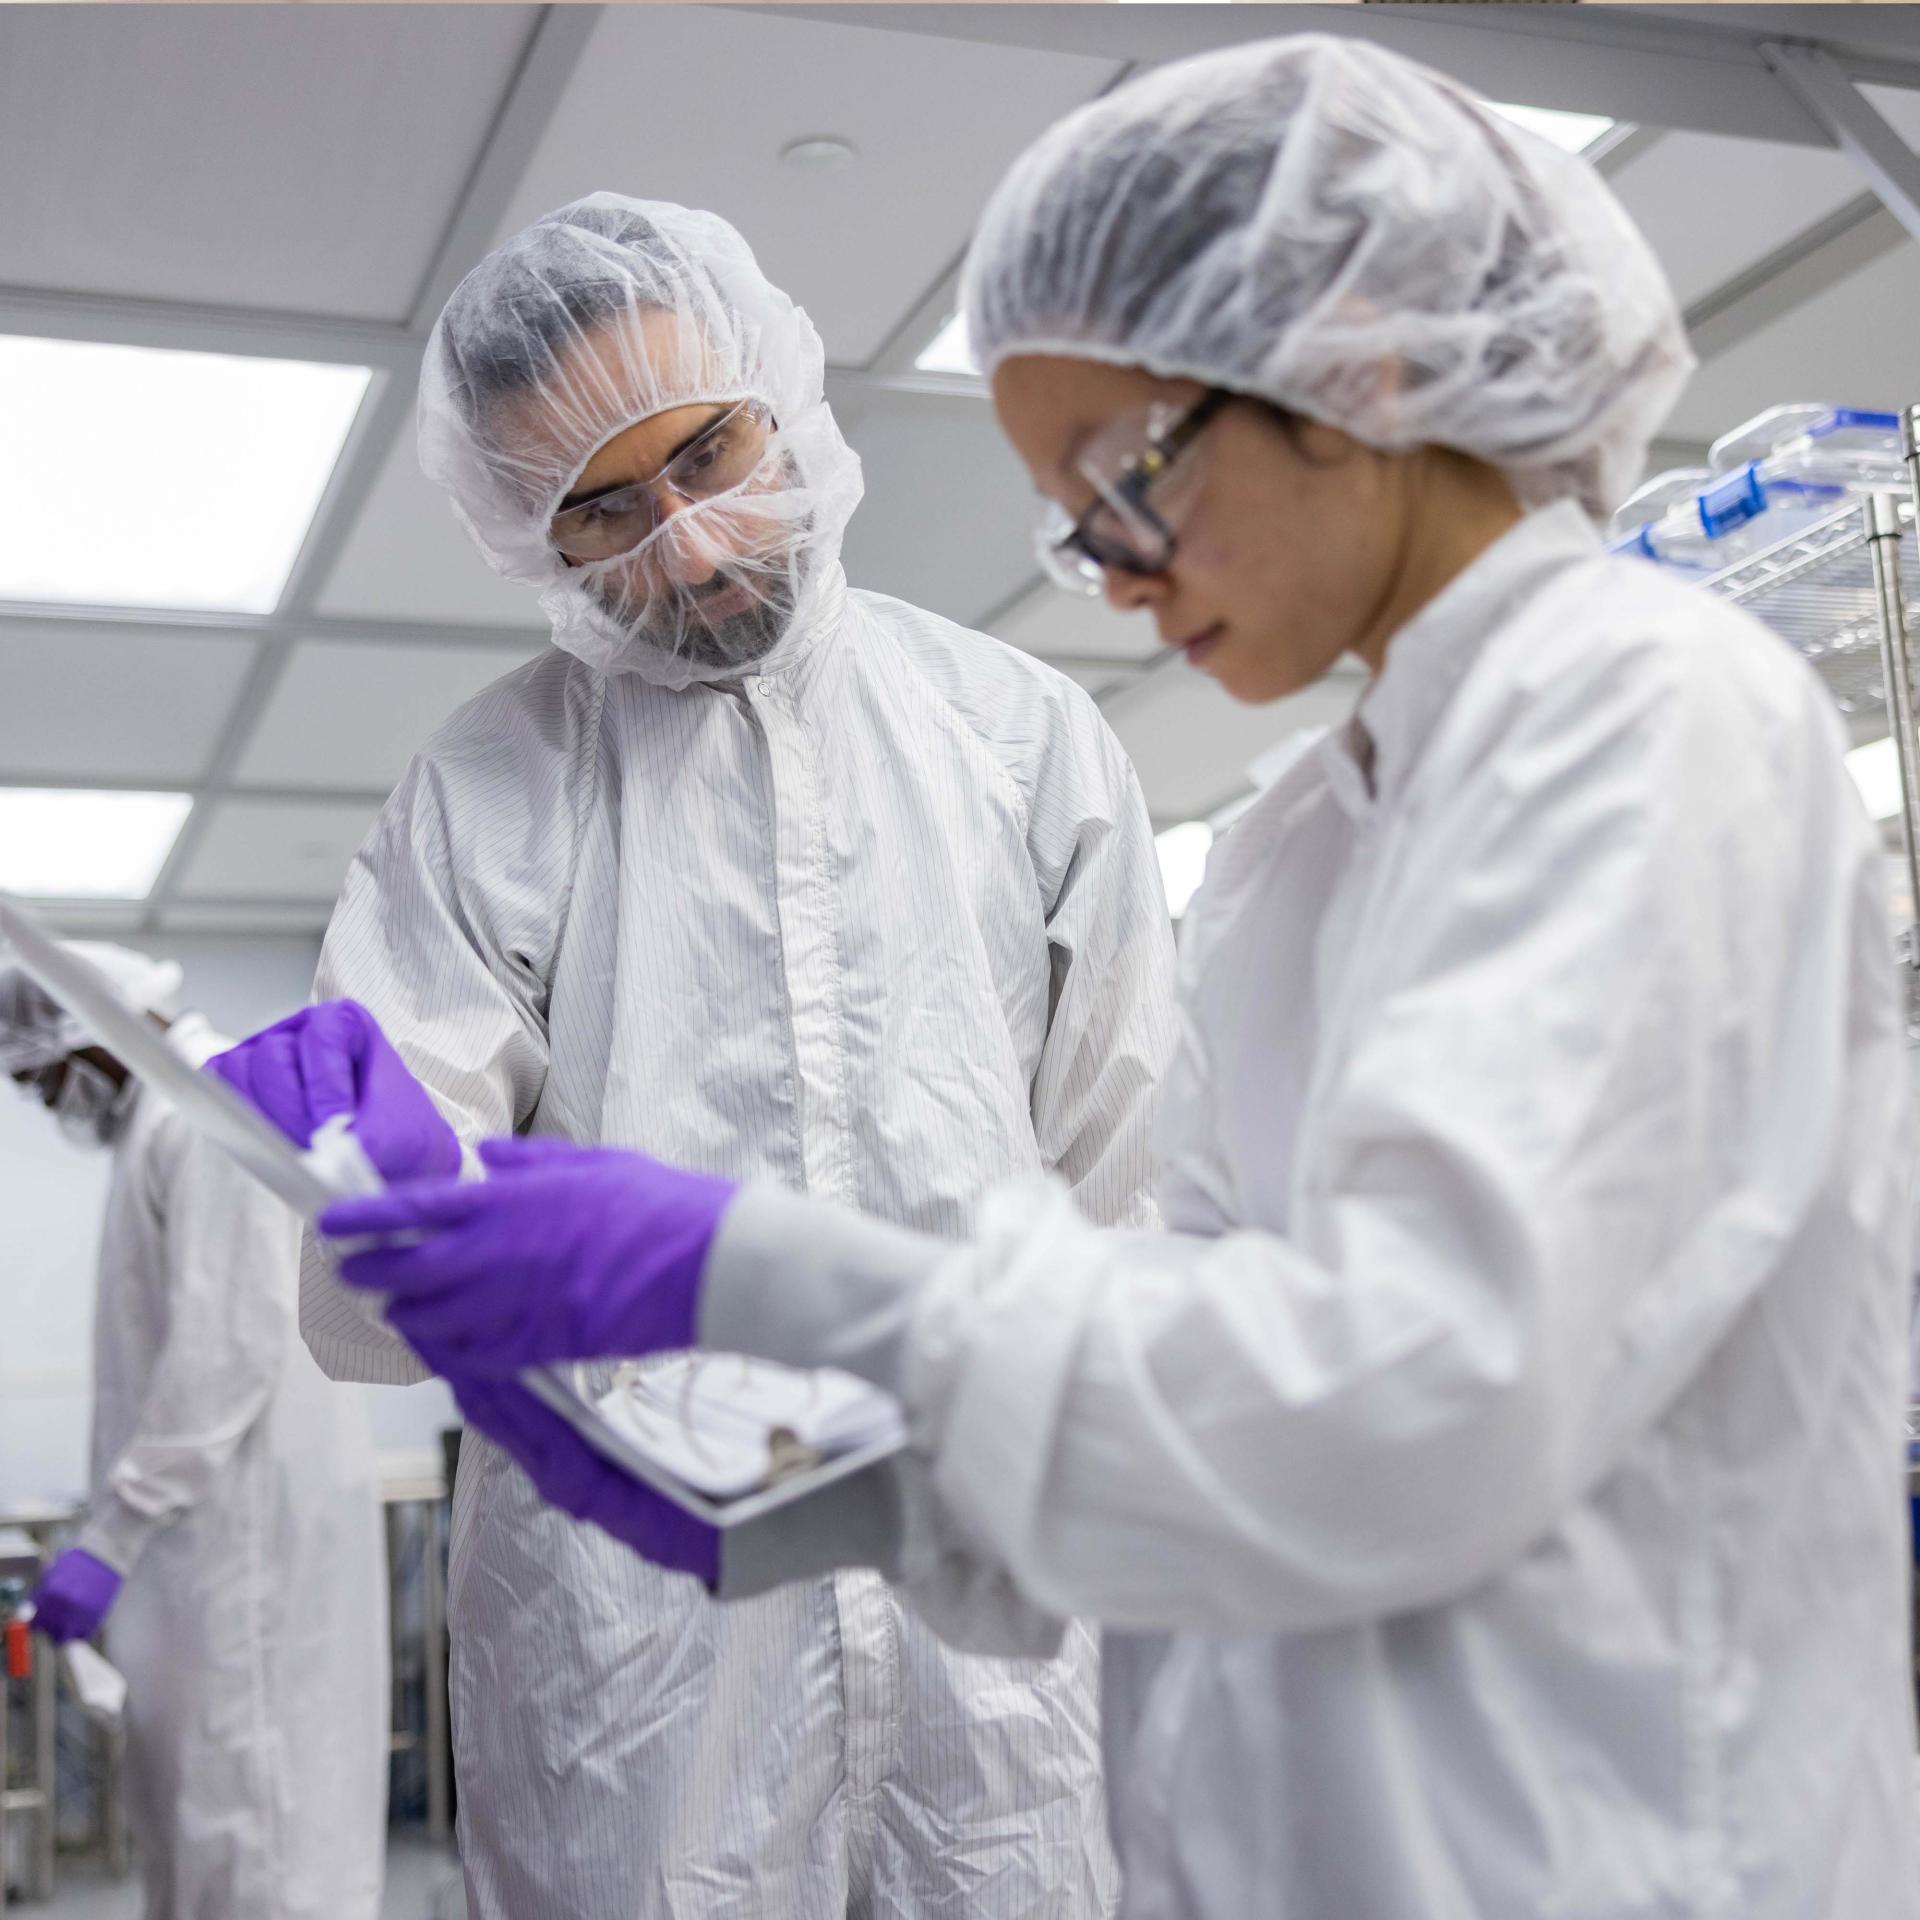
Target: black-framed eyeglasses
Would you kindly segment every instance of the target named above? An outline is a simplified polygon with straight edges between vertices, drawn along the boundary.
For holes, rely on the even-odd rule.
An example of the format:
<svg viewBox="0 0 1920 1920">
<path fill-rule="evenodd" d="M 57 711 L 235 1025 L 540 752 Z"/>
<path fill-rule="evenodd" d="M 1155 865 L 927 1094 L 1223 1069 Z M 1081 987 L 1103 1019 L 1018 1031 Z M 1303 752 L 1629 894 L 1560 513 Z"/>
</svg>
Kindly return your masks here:
<svg viewBox="0 0 1920 1920">
<path fill-rule="evenodd" d="M 1163 403 L 1147 410 L 1143 430 L 1138 415 L 1117 422 L 1090 441 L 1075 460 L 1076 471 L 1094 488 L 1097 498 L 1076 520 L 1057 506 L 1036 534 L 1036 551 L 1048 578 L 1068 591 L 1090 596 L 1103 592 L 1112 573 L 1147 577 L 1165 571 L 1177 546 L 1177 506 L 1166 493 L 1183 459 L 1208 424 L 1240 395 L 1212 387 L 1184 411 Z"/>
</svg>

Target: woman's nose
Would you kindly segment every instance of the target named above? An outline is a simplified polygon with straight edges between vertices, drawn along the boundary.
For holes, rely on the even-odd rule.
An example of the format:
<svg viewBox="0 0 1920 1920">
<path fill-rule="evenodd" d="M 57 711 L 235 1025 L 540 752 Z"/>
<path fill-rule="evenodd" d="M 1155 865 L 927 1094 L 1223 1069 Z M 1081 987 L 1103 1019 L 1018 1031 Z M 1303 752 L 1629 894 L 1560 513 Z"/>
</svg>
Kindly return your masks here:
<svg viewBox="0 0 1920 1920">
<path fill-rule="evenodd" d="M 1117 568 L 1110 568 L 1104 573 L 1103 594 L 1110 607 L 1119 612 L 1128 613 L 1149 608 L 1166 596 L 1167 584 L 1165 575 L 1131 572 Z"/>
</svg>

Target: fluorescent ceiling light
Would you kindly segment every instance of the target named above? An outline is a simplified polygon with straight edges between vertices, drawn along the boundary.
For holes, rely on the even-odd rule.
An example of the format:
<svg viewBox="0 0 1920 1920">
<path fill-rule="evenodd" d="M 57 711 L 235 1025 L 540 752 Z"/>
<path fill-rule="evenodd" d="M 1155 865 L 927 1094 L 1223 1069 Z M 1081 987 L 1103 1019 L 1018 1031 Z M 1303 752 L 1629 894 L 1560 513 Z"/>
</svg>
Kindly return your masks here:
<svg viewBox="0 0 1920 1920">
<path fill-rule="evenodd" d="M 370 378 L 367 368 L 0 335 L 0 393 L 6 394 L 0 453 L 0 599 L 243 612 L 267 612 L 277 604 Z"/>
<path fill-rule="evenodd" d="M 1534 134 L 1571 153 L 1582 153 L 1615 124 L 1611 117 L 1487 101 L 1492 110 Z"/>
<path fill-rule="evenodd" d="M 964 313 L 955 313 L 946 320 L 914 361 L 915 369 L 923 372 L 978 377 L 980 369 L 972 356 Z"/>
<path fill-rule="evenodd" d="M 1155 844 L 1170 912 L 1174 920 L 1181 918 L 1202 879 L 1214 836 L 1214 829 L 1206 820 L 1195 820 L 1171 827 L 1156 835 Z"/>
<path fill-rule="evenodd" d="M 191 796 L 182 793 L 0 788 L 0 889 L 28 896 L 138 900 L 148 896 L 192 807 Z"/>
<path fill-rule="evenodd" d="M 1878 821 L 1898 817 L 1902 803 L 1897 754 L 1891 736 L 1855 749 L 1847 754 L 1845 764 L 1871 817 Z"/>
</svg>

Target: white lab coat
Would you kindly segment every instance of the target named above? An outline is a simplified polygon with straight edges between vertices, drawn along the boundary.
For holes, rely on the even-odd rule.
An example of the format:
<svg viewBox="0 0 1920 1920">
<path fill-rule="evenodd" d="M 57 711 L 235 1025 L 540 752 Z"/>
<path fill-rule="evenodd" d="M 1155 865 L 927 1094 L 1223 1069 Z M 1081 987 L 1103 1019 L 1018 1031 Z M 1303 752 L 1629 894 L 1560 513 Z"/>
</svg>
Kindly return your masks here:
<svg viewBox="0 0 1920 1920">
<path fill-rule="evenodd" d="M 976 1195 L 1005 1178 L 1056 1172 L 1095 1219 L 1146 1220 L 1150 1100 L 1167 1039 L 1172 950 L 1145 806 L 1119 747 L 1082 691 L 1032 659 L 897 602 L 846 590 L 836 568 L 812 620 L 745 681 L 671 691 L 551 652 L 464 707 L 414 764 L 356 861 L 324 950 L 318 992 L 364 1001 L 467 1139 L 519 1129 L 630 1145 L 737 1177 L 758 1176 L 951 1237 L 970 1227 Z M 868 1575 L 847 1572 L 729 1610 L 542 1503 L 512 1461 L 470 1433 L 457 1488 L 450 1598 L 462 1847 L 475 1920 L 820 1920 L 850 1914 L 1095 1920 L 1114 1898 L 1100 1778 L 1092 1635 L 1076 1627 L 1059 1659 L 988 1664 L 950 1652 Z M 336 1377 L 410 1380 L 418 1364 L 309 1259 L 302 1320 L 312 1350 Z"/>
<path fill-rule="evenodd" d="M 371 1443 L 363 1397 L 328 1384 L 296 1335 L 297 1220 L 149 1090 L 139 1091 L 121 1127 L 104 1223 L 95 1327 L 94 1490 L 78 1544 L 124 1573 L 127 1582 L 107 1622 L 107 1651 L 128 1677 L 126 1805 L 146 1887 L 146 1920 L 379 1920 L 384 1860 L 389 1731 L 387 1586 Z M 172 1025 L 169 1041 L 198 1065 L 229 1045 L 193 1015 Z"/>
<path fill-rule="evenodd" d="M 1016 1601 L 1104 1621 L 1105 1736 L 1126 1914 L 1142 1920 L 1911 1920 L 1920 1910 L 1901 1437 L 1909 1153 L 1905 1073 L 1877 847 L 1842 767 L 1840 729 L 1811 673 L 1757 623 L 1647 567 L 1610 560 L 1566 506 L 1527 519 L 1400 632 L 1358 718 L 1294 763 L 1218 847 L 1183 943 L 1181 1015 L 1160 1121 L 1167 1236 L 1094 1233 L 1056 1192 L 996 1196 L 975 1249 L 936 1261 L 913 1307 L 899 1368 L 936 1493 L 909 1512 L 907 1574 L 935 1619 L 976 1643 L 1022 1644 Z M 740 1320 L 738 1297 L 805 1225 L 783 1196 L 750 1196 L 731 1212 L 706 1280 L 708 1322 Z M 794 1310 L 761 1316 L 777 1359 L 830 1349 L 833 1313 L 801 1330 Z"/>
</svg>

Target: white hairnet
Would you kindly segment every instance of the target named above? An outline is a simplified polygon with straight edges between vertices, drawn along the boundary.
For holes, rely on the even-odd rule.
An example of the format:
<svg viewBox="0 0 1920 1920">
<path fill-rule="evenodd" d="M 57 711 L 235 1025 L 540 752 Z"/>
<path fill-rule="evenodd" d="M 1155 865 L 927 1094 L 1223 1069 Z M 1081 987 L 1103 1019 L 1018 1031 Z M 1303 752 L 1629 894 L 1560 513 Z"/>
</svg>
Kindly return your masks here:
<svg viewBox="0 0 1920 1920">
<path fill-rule="evenodd" d="M 0 942 L 0 1073 L 32 1072 L 63 1059 L 93 1043 L 86 1027 L 53 1001 Z M 63 944 L 101 972 L 120 997 L 142 1012 L 165 1015 L 171 1011 L 183 980 L 180 966 L 106 943 L 78 941 Z"/>
<path fill-rule="evenodd" d="M 1391 452 L 1431 443 L 1475 455 L 1503 469 L 1528 505 L 1571 495 L 1600 517 L 1638 480 L 1648 443 L 1693 365 L 1675 302 L 1654 254 L 1589 164 L 1512 125 L 1456 84 L 1368 44 L 1304 35 L 1230 50 L 1155 70 L 1058 122 L 1019 160 L 991 200 L 967 263 L 964 295 L 970 338 L 985 367 L 1013 353 L 1053 353 L 1120 363 L 1256 395 Z"/>
<path fill-rule="evenodd" d="M 825 405 L 823 344 L 807 316 L 764 278 L 739 232 L 714 214 L 600 192 L 543 217 L 474 267 L 449 299 L 427 346 L 420 398 L 420 456 L 497 572 L 537 587 L 557 644 L 602 670 L 633 671 L 668 685 L 733 677 L 762 665 L 807 616 L 837 564 L 842 533 L 862 491 L 859 464 Z M 590 458 L 614 435 L 663 410 L 743 399 L 765 402 L 775 423 L 763 462 L 746 485 L 670 513 L 639 548 L 616 559 L 569 567 L 549 542 L 550 517 Z M 698 577 L 718 556 L 719 570 L 704 589 Z"/>
</svg>

